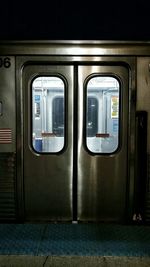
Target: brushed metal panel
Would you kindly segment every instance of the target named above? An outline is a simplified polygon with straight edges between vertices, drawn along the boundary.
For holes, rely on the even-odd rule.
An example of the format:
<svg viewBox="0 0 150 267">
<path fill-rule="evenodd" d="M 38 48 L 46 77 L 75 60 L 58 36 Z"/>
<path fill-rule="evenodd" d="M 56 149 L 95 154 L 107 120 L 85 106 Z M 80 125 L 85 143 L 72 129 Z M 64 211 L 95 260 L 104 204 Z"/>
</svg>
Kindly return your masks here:
<svg viewBox="0 0 150 267">
<path fill-rule="evenodd" d="M 10 139 L 9 137 L 9 142 L 2 142 L 1 138 L 0 147 L 0 151 L 3 152 L 15 152 L 16 150 L 16 109 L 15 82 L 15 57 L 13 56 L 8 56 L 10 57 L 4 56 L 0 57 L 1 62 L 0 73 L 0 97 L 1 107 L 0 126 L 1 134 L 4 129 L 8 130 L 11 134 Z M 6 133 L 5 136 L 6 138 Z"/>
<path fill-rule="evenodd" d="M 93 40 L 85 41 L 81 40 L 75 41 L 67 41 L 69 40 L 63 41 L 43 41 L 37 40 L 35 41 L 0 41 L 0 54 L 3 55 L 60 55 L 103 55 L 101 56 L 108 55 L 108 56 L 112 55 L 117 56 L 115 55 L 125 56 L 123 55 L 129 56 L 133 56 L 150 55 L 150 41 L 145 42 L 131 41 L 99 41 Z"/>
<path fill-rule="evenodd" d="M 97 220 L 102 221 L 123 221 L 125 216 L 127 191 L 126 193 L 128 174 L 128 146 L 128 131 L 129 89 L 129 84 L 128 69 L 123 66 L 79 66 L 78 72 L 79 74 L 78 106 L 78 160 L 77 164 L 78 168 L 78 220 L 95 221 Z M 84 82 L 87 77 L 92 74 L 99 74 L 108 75 L 113 74 L 119 76 L 121 80 L 121 117 L 120 124 L 121 148 L 117 153 L 108 155 L 96 154 L 98 155 L 91 155 L 86 149 L 84 143 L 84 122 L 83 118 L 85 118 L 84 110 L 85 102 L 84 95 L 85 97 L 85 92 Z"/>
<path fill-rule="evenodd" d="M 137 102 L 136 109 L 139 111 L 147 111 L 148 115 L 147 120 L 148 121 L 147 124 L 147 184 L 145 200 L 145 218 L 147 222 L 150 222 L 150 57 L 138 57 L 137 60 Z"/>
<path fill-rule="evenodd" d="M 147 137 L 148 142 L 147 146 L 147 150 L 149 154 L 150 152 L 150 141 L 149 143 L 150 137 L 150 97 L 150 57 L 141 57 L 137 58 L 137 99 L 136 110 L 141 111 L 139 110 L 143 110 L 147 111 L 148 115 L 148 127 L 147 132 L 148 130 Z"/>
<path fill-rule="evenodd" d="M 24 148 L 23 152 L 24 154 L 24 187 L 25 209 L 25 220 L 52 220 L 56 221 L 67 220 L 72 220 L 72 190 L 73 168 L 73 96 L 73 66 L 37 65 L 26 65 L 23 70 L 22 87 L 24 103 L 23 104 L 23 112 L 24 116 L 23 121 L 23 128 L 24 140 L 23 144 Z M 66 111 L 67 112 L 66 147 L 62 153 L 56 154 L 44 154 L 40 155 L 35 153 L 30 147 L 31 139 L 31 105 L 30 107 L 31 99 L 31 79 L 37 75 L 53 76 L 58 74 L 63 75 L 67 82 L 66 95 L 66 104 L 67 102 Z"/>
</svg>

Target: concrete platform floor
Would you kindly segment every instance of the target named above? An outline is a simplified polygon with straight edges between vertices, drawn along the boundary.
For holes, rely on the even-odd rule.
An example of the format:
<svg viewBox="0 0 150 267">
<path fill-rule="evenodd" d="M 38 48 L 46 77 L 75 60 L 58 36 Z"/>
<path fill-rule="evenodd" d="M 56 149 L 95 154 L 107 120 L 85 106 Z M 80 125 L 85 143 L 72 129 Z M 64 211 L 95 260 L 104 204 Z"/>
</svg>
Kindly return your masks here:
<svg viewBox="0 0 150 267">
<path fill-rule="evenodd" d="M 146 257 L 128 257 L 108 256 L 41 256 L 17 255 L 19 256 L 13 255 L 8 255 L 2 256 L 1 254 L 0 259 L 0 267 L 150 267 L 150 258 Z"/>
</svg>

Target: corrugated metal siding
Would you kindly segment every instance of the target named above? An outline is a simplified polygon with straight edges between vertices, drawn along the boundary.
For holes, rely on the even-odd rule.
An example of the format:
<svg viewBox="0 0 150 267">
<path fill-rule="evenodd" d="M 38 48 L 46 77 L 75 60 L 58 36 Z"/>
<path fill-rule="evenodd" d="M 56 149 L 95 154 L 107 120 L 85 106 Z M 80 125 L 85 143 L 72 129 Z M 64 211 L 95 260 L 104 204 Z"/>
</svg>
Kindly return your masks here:
<svg viewBox="0 0 150 267">
<path fill-rule="evenodd" d="M 16 218 L 16 206 L 15 191 L 15 187 L 16 167 L 16 158 L 15 153 L 0 153 L 0 221 L 14 221 Z"/>
</svg>

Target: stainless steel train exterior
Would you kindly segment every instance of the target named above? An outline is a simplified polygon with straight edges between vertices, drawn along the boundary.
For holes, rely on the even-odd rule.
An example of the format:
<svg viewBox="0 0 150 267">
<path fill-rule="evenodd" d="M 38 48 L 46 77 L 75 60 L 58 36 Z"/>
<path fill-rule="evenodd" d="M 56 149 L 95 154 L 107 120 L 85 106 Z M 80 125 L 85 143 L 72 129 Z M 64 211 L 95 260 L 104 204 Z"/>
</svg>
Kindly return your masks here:
<svg viewBox="0 0 150 267">
<path fill-rule="evenodd" d="M 16 41 L 8 42 L 2 41 L 0 45 L 0 222 L 39 222 L 44 221 L 61 222 L 65 221 L 86 222 L 114 222 L 125 223 L 135 221 L 150 222 L 150 181 L 149 166 L 150 144 L 149 140 L 150 128 L 150 42 L 77 41 Z"/>
</svg>

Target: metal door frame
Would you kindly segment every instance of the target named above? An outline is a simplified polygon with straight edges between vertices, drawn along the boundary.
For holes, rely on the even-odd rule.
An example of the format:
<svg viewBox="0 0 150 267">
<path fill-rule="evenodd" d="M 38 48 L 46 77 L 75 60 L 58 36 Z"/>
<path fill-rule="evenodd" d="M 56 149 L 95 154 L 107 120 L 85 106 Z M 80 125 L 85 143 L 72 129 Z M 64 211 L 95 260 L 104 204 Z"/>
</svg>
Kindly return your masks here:
<svg viewBox="0 0 150 267">
<path fill-rule="evenodd" d="M 22 93 L 22 71 L 25 65 L 29 62 L 33 62 L 38 65 L 39 63 L 46 64 L 61 64 L 82 65 L 90 64 L 91 65 L 108 65 L 119 64 L 127 66 L 129 69 L 129 125 L 128 148 L 128 184 L 128 191 L 127 204 L 128 210 L 127 210 L 129 221 L 132 217 L 133 204 L 134 190 L 134 166 L 135 144 L 135 94 L 136 90 L 135 89 L 136 84 L 135 75 L 136 57 L 124 57 L 106 56 L 100 56 L 94 55 L 96 56 L 64 56 L 60 55 L 54 56 L 46 55 L 48 56 L 16 56 L 16 74 L 17 88 L 16 92 L 17 108 L 17 187 L 18 213 L 18 220 L 23 222 L 24 218 L 24 196 L 23 173 L 23 154 L 21 148 L 23 144 L 23 127 L 22 123 L 23 119 Z M 77 86 L 76 81 L 75 82 L 75 86 Z"/>
</svg>

